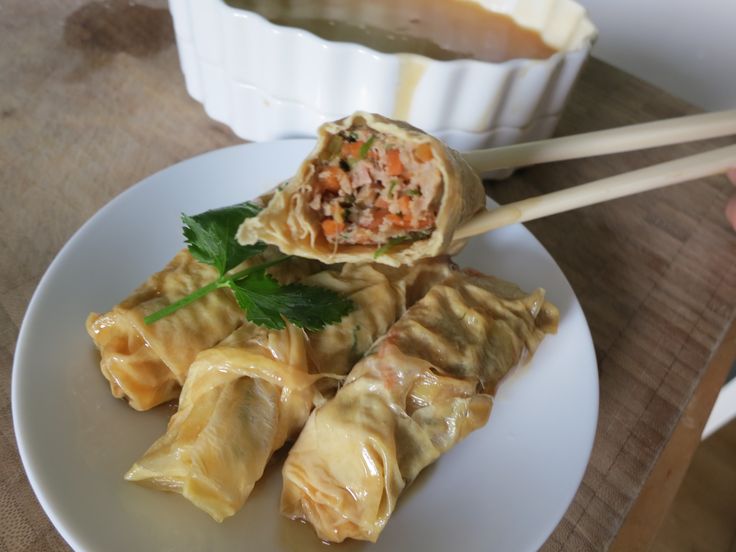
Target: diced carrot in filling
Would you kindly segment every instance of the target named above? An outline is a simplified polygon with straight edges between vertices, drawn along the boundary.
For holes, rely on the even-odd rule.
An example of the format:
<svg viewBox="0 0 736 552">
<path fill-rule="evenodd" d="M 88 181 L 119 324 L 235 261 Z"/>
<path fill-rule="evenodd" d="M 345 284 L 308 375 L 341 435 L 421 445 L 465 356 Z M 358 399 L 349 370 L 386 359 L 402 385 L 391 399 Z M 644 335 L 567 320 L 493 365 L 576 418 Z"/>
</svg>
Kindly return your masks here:
<svg viewBox="0 0 736 552">
<path fill-rule="evenodd" d="M 404 170 L 404 168 L 400 158 L 400 152 L 395 149 L 391 149 L 386 152 L 387 156 L 387 173 L 391 176 L 396 176 L 401 175 Z"/>
<path fill-rule="evenodd" d="M 370 223 L 368 223 L 366 227 L 370 230 L 378 230 L 383 222 L 386 216 L 389 214 L 387 210 L 381 209 L 377 209 L 373 211 L 373 215 L 372 219 Z"/>
<path fill-rule="evenodd" d="M 333 192 L 338 192 L 340 189 L 340 179 L 344 172 L 338 167 L 328 167 L 320 173 L 318 178 L 324 189 Z"/>
<path fill-rule="evenodd" d="M 328 218 L 322 221 L 321 225 L 325 236 L 329 238 L 334 237 L 344 230 L 345 224 Z"/>
<path fill-rule="evenodd" d="M 418 229 L 425 229 L 430 228 L 434 226 L 434 217 L 430 215 L 428 217 L 420 219 L 417 226 Z"/>
<path fill-rule="evenodd" d="M 399 204 L 401 211 L 404 215 L 409 214 L 411 211 L 411 201 L 408 196 L 402 196 L 399 200 Z"/>
<path fill-rule="evenodd" d="M 428 237 L 434 229 L 444 185 L 440 168 L 429 143 L 413 144 L 401 144 L 392 136 L 361 126 L 340 133 L 332 137 L 327 148 L 314 163 L 316 179 L 309 205 L 318 213 L 325 239 L 332 244 L 371 244 L 378 245 L 407 242 Z"/>
<path fill-rule="evenodd" d="M 399 215 L 393 214 L 388 214 L 386 217 L 393 225 L 400 228 L 404 228 L 406 225 L 405 218 Z"/>
<path fill-rule="evenodd" d="M 433 159 L 433 153 L 431 147 L 429 143 L 422 143 L 414 149 L 414 155 L 417 160 L 423 163 L 429 161 Z"/>
<path fill-rule="evenodd" d="M 347 142 L 343 144 L 342 149 L 342 153 L 344 157 L 360 158 L 360 150 L 364 143 L 363 141 L 357 141 L 353 142 Z"/>
</svg>

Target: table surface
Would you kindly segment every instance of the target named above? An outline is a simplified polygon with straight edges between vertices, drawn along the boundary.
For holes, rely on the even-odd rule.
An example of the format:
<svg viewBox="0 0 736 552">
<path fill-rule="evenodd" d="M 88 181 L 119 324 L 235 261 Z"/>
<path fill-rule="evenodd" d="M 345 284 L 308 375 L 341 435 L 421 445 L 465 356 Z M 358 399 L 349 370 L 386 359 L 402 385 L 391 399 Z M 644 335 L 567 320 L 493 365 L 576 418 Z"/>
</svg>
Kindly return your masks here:
<svg viewBox="0 0 736 552">
<path fill-rule="evenodd" d="M 0 219 L 4 223 L 0 241 L 0 551 L 69 549 L 44 515 L 28 484 L 18 456 L 10 412 L 10 373 L 17 335 L 28 301 L 44 270 L 73 232 L 106 202 L 147 175 L 194 155 L 240 142 L 227 128 L 210 120 L 185 91 L 165 2 L 157 0 L 135 5 L 126 0 L 80 1 L 8 0 L 0 10 Z M 731 188 L 723 176 L 569 212 L 527 224 L 562 267 L 580 300 L 591 328 L 600 368 L 600 417 L 595 445 L 585 477 L 570 508 L 545 545 L 544 550 L 605 550 L 615 540 L 629 511 L 639 498 L 733 321 L 736 310 L 736 236 L 724 220 L 723 209 Z M 585 68 L 557 132 L 571 134 L 693 113 L 692 107 L 602 62 L 592 60 Z M 489 185 L 489 193 L 501 203 L 555 190 L 728 143 L 718 141 L 520 169 L 510 180 Z"/>
</svg>

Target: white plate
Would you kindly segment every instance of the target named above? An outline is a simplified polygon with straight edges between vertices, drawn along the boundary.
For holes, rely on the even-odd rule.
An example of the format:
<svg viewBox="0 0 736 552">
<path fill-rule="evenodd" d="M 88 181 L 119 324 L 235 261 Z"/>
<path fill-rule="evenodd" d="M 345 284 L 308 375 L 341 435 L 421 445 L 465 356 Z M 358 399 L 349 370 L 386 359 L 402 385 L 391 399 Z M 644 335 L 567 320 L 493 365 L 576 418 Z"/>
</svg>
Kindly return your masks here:
<svg viewBox="0 0 736 552">
<path fill-rule="evenodd" d="M 136 412 L 112 397 L 98 367 L 98 356 L 83 326 L 89 311 L 105 311 L 167 262 L 182 245 L 179 215 L 235 203 L 254 196 L 290 176 L 314 143 L 308 139 L 236 146 L 182 162 L 148 178 L 107 204 L 74 235 L 50 266 L 34 294 L 21 329 L 15 357 L 12 390 L 14 423 L 21 456 L 34 491 L 59 532 L 76 550 L 326 550 L 308 527 L 279 517 L 280 473 L 278 463 L 269 469 L 241 513 L 219 525 L 178 495 L 156 492 L 122 481 L 124 472 L 164 430 L 170 409 L 162 407 L 147 413 Z M 589 329 L 574 293 L 552 258 L 523 226 L 517 225 L 474 239 L 457 261 L 517 282 L 528 289 L 543 285 L 563 313 L 558 335 L 546 338 L 531 363 L 514 371 L 501 387 L 488 425 L 470 436 L 423 473 L 407 491 L 377 545 L 351 543 L 339 549 L 398 550 L 470 550 L 535 551 L 559 522 L 579 485 L 591 451 L 597 419 L 598 399 L 597 367 Z"/>
</svg>

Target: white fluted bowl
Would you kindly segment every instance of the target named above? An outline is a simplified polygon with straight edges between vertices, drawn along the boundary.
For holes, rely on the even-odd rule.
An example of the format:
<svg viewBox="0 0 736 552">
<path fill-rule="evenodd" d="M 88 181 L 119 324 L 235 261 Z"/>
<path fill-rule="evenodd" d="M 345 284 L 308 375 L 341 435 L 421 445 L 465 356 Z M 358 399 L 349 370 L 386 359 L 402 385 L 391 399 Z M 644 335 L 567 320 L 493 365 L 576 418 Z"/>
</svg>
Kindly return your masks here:
<svg viewBox="0 0 736 552">
<path fill-rule="evenodd" d="M 523 26 L 537 31 L 557 53 L 544 60 L 519 59 L 498 63 L 469 60 L 439 61 L 415 54 L 384 54 L 357 44 L 327 41 L 305 30 L 273 24 L 258 14 L 229 6 L 221 0 L 168 0 L 173 17 L 180 60 L 189 94 L 202 103 L 209 117 L 228 125 L 242 138 L 255 141 L 314 136 L 318 125 L 362 109 L 405 120 L 435 135 L 458 150 L 492 147 L 545 138 L 553 133 L 568 96 L 597 32 L 582 7 L 571 0 L 474 0 L 491 11 L 508 15 Z"/>
</svg>

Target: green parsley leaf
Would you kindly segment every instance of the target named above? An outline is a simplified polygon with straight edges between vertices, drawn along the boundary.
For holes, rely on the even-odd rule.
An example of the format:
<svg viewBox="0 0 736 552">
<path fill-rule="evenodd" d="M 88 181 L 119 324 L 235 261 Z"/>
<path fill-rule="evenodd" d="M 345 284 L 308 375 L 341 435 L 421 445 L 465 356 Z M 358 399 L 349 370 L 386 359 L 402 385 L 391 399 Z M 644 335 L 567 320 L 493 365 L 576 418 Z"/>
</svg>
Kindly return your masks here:
<svg viewBox="0 0 736 552">
<path fill-rule="evenodd" d="M 374 259 L 379 257 L 389 252 L 394 247 L 401 244 L 413 242 L 428 238 L 432 234 L 432 230 L 421 231 L 411 232 L 405 235 L 391 238 L 387 241 L 387 243 L 377 249 L 374 254 Z"/>
<path fill-rule="evenodd" d="M 416 189 L 409 189 L 411 190 L 407 190 L 405 193 L 410 196 L 420 196 L 421 194 L 420 190 Z"/>
<path fill-rule="evenodd" d="M 352 311 L 354 307 L 350 300 L 328 289 L 298 284 L 281 285 L 263 270 L 252 273 L 245 278 L 230 282 L 229 286 L 232 290 L 238 303 L 245 312 L 247 319 L 254 323 L 276 329 L 285 329 L 284 318 L 295 325 L 308 330 L 316 331 L 337 322 L 345 315 Z"/>
<path fill-rule="evenodd" d="M 242 221 L 258 214 L 260 207 L 250 201 L 236 205 L 209 211 L 193 216 L 182 214 L 184 225 L 184 235 L 190 252 L 197 261 L 214 266 L 220 275 L 211 282 L 174 302 L 144 317 L 144 323 L 151 324 L 179 310 L 217 289 L 228 288 L 232 291 L 238 304 L 246 313 L 247 319 L 257 324 L 276 329 L 285 329 L 285 319 L 298 326 L 310 330 L 319 330 L 330 324 L 337 322 L 353 309 L 353 303 L 348 299 L 328 289 L 306 286 L 300 284 L 280 285 L 266 270 L 291 258 L 289 254 L 236 271 L 231 270 L 247 259 L 261 252 L 267 247 L 262 243 L 246 246 L 237 243 L 235 234 Z"/>
<path fill-rule="evenodd" d="M 245 283 L 248 279 L 253 278 L 250 284 L 258 287 L 267 287 L 262 285 L 258 286 L 256 281 L 258 278 L 254 275 L 247 279 L 240 282 L 243 283 L 230 282 L 229 285 L 239 306 L 246 314 L 246 318 L 250 321 L 258 325 L 276 329 L 285 329 L 285 323 L 279 311 L 273 309 L 273 302 L 269 300 L 268 290 L 262 290 L 261 293 L 254 293 Z M 274 280 L 275 289 L 270 290 L 270 295 L 277 293 L 280 286 Z M 264 279 L 269 279 L 268 275 L 263 272 Z M 260 298 L 265 295 L 264 299 Z"/>
<path fill-rule="evenodd" d="M 236 231 L 244 219 L 256 216 L 261 208 L 252 202 L 246 202 L 235 205 L 212 210 L 193 216 L 182 214 L 182 220 L 184 224 L 183 233 L 190 252 L 194 258 L 203 263 L 214 266 L 221 276 L 248 258 L 260 253 L 266 248 L 265 244 L 259 243 L 246 246 L 239 245 L 235 237 Z"/>
</svg>

